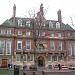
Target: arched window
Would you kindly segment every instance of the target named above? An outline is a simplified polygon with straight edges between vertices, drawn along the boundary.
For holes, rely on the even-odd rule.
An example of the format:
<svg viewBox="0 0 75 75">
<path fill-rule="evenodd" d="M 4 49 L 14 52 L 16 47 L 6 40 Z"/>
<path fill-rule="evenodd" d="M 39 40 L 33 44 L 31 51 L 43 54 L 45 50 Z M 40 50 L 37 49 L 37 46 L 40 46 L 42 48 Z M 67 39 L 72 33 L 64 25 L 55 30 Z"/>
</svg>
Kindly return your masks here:
<svg viewBox="0 0 75 75">
<path fill-rule="evenodd" d="M 56 24 L 56 28 L 59 29 L 60 27 L 60 23 L 58 21 Z"/>
<path fill-rule="evenodd" d="M 18 26 L 22 26 L 22 20 L 20 18 L 18 21 Z"/>
</svg>

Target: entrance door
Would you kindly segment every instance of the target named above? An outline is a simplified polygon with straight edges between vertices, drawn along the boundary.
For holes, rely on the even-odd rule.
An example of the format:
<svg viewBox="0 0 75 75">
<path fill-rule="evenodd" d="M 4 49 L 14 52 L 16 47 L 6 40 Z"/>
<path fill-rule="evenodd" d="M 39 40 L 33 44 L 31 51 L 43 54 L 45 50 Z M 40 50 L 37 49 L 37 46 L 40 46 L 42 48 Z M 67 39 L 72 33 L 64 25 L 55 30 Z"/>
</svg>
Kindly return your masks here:
<svg viewBox="0 0 75 75">
<path fill-rule="evenodd" d="M 38 67 L 44 67 L 44 62 L 45 62 L 43 57 L 41 56 L 39 57 L 38 58 Z"/>
<path fill-rule="evenodd" d="M 3 68 L 7 68 L 7 59 L 2 59 L 2 62 L 1 67 Z"/>
</svg>

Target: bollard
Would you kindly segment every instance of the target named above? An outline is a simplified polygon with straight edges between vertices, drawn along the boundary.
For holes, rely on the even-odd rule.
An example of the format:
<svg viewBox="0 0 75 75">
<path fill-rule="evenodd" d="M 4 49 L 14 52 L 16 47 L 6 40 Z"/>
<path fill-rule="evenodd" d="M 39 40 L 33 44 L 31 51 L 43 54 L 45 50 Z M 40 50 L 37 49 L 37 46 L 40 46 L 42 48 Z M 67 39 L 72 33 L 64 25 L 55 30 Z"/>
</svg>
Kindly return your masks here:
<svg viewBox="0 0 75 75">
<path fill-rule="evenodd" d="M 35 75 L 35 72 L 33 72 L 33 75 Z"/>
</svg>

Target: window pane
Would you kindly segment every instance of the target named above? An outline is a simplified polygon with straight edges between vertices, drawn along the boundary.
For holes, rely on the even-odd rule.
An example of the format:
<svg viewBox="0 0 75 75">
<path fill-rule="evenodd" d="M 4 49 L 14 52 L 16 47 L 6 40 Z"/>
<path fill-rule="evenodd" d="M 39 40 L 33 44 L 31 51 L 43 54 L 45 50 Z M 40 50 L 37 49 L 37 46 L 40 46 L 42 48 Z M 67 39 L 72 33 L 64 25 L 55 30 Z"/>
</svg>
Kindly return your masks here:
<svg viewBox="0 0 75 75">
<path fill-rule="evenodd" d="M 52 42 L 54 41 L 50 42 L 50 49 L 53 50 L 54 50 L 54 42 Z"/>
<path fill-rule="evenodd" d="M 69 53 L 68 51 L 70 57 L 72 54 L 72 45 L 69 41 L 68 43 L 68 47 Z"/>
<path fill-rule="evenodd" d="M 30 31 L 26 31 L 26 35 L 29 36 L 30 35 Z"/>
<path fill-rule="evenodd" d="M 18 35 L 22 35 L 22 31 L 18 31 Z"/>
<path fill-rule="evenodd" d="M 56 54 L 54 57 L 54 61 L 57 61 L 58 59 Z"/>
<path fill-rule="evenodd" d="M 62 50 L 62 42 L 58 42 L 58 50 Z"/>
<path fill-rule="evenodd" d="M 60 59 L 60 60 L 64 60 L 64 54 L 61 54 Z"/>
<path fill-rule="evenodd" d="M 20 54 L 17 54 L 16 57 L 16 61 L 20 61 Z"/>
<path fill-rule="evenodd" d="M 32 54 L 30 54 L 30 61 L 34 61 L 34 55 Z"/>
<path fill-rule="evenodd" d="M 4 54 L 4 40 L 0 40 L 0 54 Z"/>
<path fill-rule="evenodd" d="M 51 61 L 52 59 L 52 58 L 51 54 L 48 54 L 48 61 Z"/>
<path fill-rule="evenodd" d="M 18 49 L 22 49 L 22 41 L 18 41 Z"/>
<path fill-rule="evenodd" d="M 6 30 L 7 29 L 1 29 L 1 34 L 5 34 Z"/>
<path fill-rule="evenodd" d="M 9 28 L 7 31 L 7 34 L 11 34 L 11 30 Z"/>
<path fill-rule="evenodd" d="M 26 26 L 29 27 L 30 27 L 30 22 L 26 22 Z"/>
<path fill-rule="evenodd" d="M 22 20 L 20 18 L 18 21 L 18 26 L 22 26 Z"/>
<path fill-rule="evenodd" d="M 30 41 L 26 41 L 26 49 L 30 49 Z"/>
<path fill-rule="evenodd" d="M 7 55 L 11 55 L 11 41 L 9 40 L 7 41 L 6 42 L 6 53 Z"/>
<path fill-rule="evenodd" d="M 27 54 L 24 54 L 23 59 L 25 61 L 27 61 Z"/>
<path fill-rule="evenodd" d="M 58 33 L 58 37 L 61 37 L 61 33 Z"/>
</svg>

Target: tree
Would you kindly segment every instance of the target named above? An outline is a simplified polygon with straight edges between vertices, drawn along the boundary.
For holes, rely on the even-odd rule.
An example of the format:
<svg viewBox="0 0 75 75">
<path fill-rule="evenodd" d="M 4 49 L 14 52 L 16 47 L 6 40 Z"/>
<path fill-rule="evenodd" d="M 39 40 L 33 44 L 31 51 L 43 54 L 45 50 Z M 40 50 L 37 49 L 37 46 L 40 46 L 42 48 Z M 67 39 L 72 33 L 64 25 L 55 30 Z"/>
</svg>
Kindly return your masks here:
<svg viewBox="0 0 75 75">
<path fill-rule="evenodd" d="M 35 66 L 38 66 L 36 64 L 37 60 L 36 55 L 36 49 L 42 39 L 42 38 L 46 36 L 42 31 L 44 31 L 42 27 L 44 27 L 46 24 L 46 20 L 44 16 L 43 5 L 42 3 L 40 6 L 40 10 L 37 14 L 37 17 L 34 10 L 34 13 L 32 15 L 32 11 L 31 13 L 29 9 L 28 13 L 30 17 L 30 18 L 27 19 L 32 20 L 32 25 L 33 23 L 32 27 L 33 27 L 31 31 L 33 34 L 34 48 L 34 56 Z M 46 14 L 46 13 L 48 9 L 47 7 L 45 14 Z M 27 16 L 26 15 L 26 17 L 27 17 Z"/>
</svg>

